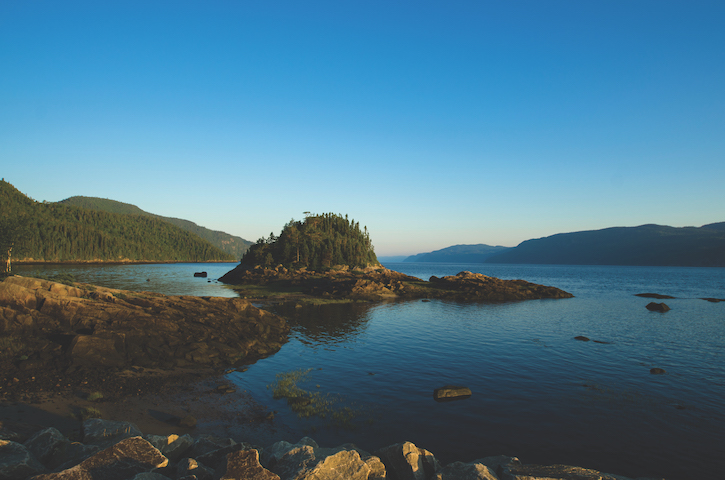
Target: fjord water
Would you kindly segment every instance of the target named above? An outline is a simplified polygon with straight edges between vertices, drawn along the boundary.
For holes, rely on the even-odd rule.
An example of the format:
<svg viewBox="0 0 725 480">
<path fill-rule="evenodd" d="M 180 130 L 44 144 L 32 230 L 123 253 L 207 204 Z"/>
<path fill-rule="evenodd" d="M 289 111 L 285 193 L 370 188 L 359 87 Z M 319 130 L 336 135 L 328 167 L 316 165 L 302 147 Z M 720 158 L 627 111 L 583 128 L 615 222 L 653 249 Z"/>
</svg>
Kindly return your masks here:
<svg viewBox="0 0 725 480">
<path fill-rule="evenodd" d="M 406 439 L 431 451 L 444 463 L 501 454 L 518 456 L 525 463 L 578 465 L 627 476 L 654 476 L 672 479 L 722 479 L 725 463 L 725 303 L 704 302 L 701 297 L 725 298 L 725 268 L 510 265 L 399 264 L 385 266 L 424 279 L 468 270 L 506 279 L 518 278 L 560 288 L 576 295 L 571 299 L 530 301 L 489 305 L 434 301 L 363 303 L 305 307 L 277 306 L 293 327 L 289 342 L 275 355 L 227 377 L 241 388 L 253 393 L 259 402 L 276 411 L 271 437 L 294 442 L 307 434 L 326 447 L 352 441 L 368 451 Z M 89 272 L 75 271 L 76 280 L 129 289 L 155 290 L 170 294 L 227 295 L 234 294 L 213 280 L 235 265 L 178 265 L 83 267 Z M 283 399 L 274 399 L 269 387 L 279 372 L 308 371 L 300 387 L 329 396 L 333 410 L 349 406 L 355 415 L 351 422 L 330 418 L 297 418 Z M 468 386 L 474 394 L 466 400 L 435 403 L 432 389 L 449 384 Z M 647 291 L 678 297 L 664 302 L 673 309 L 663 314 L 647 311 L 644 305 L 654 300 L 633 296 Z M 206 269 L 212 282 L 192 276 Z M 649 373 L 654 367 L 666 369 L 664 376 Z M 591 341 L 577 341 L 575 336 L 587 336 Z M 229 433 L 237 427 L 230 420 Z M 265 446 L 270 438 L 257 442 Z"/>
</svg>

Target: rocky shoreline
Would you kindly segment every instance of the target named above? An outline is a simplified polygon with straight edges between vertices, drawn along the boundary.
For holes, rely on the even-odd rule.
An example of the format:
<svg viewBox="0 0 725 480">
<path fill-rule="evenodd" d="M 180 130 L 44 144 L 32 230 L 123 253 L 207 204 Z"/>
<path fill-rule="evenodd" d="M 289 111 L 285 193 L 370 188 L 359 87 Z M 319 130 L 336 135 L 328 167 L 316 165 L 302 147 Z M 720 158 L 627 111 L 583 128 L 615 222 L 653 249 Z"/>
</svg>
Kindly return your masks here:
<svg viewBox="0 0 725 480">
<path fill-rule="evenodd" d="M 253 306 L 248 300 L 206 297 L 168 296 L 147 292 L 132 292 L 80 284 L 72 286 L 34 278 L 11 277 L 0 283 L 0 438 L 0 480 L 108 478 L 145 480 L 242 478 L 323 479 L 503 479 L 532 480 L 540 478 L 579 480 L 599 479 L 628 480 L 623 477 L 570 466 L 523 465 L 515 457 L 486 457 L 466 463 L 440 464 L 432 453 L 407 442 L 382 448 L 370 454 L 350 444 L 324 449 L 307 437 L 295 444 L 274 441 L 273 412 L 226 384 L 215 385 L 220 374 L 276 352 L 286 340 L 289 328 L 282 318 Z M 410 285 L 395 272 L 385 272 L 361 284 L 365 293 L 380 292 L 380 286 Z M 463 285 L 498 281 L 464 271 L 451 281 Z M 231 423 L 249 426 L 250 436 L 233 439 L 222 436 Z M 94 414 L 114 420 L 89 419 L 79 424 L 78 416 Z M 195 416 L 208 416 L 197 425 Z"/>
<path fill-rule="evenodd" d="M 211 435 L 157 435 L 143 434 L 134 423 L 96 419 L 87 419 L 82 425 L 82 442 L 71 441 L 55 428 L 42 428 L 25 435 L 0 426 L 0 480 L 64 480 L 69 479 L 128 480 L 210 480 L 214 479 L 297 480 L 493 480 L 631 480 L 626 477 L 573 466 L 523 464 L 518 458 L 502 455 L 484 457 L 467 462 L 457 461 L 444 466 L 436 459 L 434 454 L 409 442 L 393 444 L 369 453 L 350 443 L 330 448 L 320 447 L 312 438 L 304 437 L 294 444 L 281 440 L 265 447 Z"/>
<path fill-rule="evenodd" d="M 60 392 L 68 385 L 82 385 L 89 390 L 99 390 L 107 397 L 121 396 L 126 392 L 152 388 L 171 379 L 195 374 L 201 370 L 207 375 L 248 364 L 274 353 L 287 341 L 288 325 L 281 317 L 255 307 L 248 301 L 238 298 L 168 296 L 150 292 L 133 292 L 81 284 L 71 286 L 46 280 L 15 276 L 0 282 L 0 394 L 4 399 Z"/>
</svg>

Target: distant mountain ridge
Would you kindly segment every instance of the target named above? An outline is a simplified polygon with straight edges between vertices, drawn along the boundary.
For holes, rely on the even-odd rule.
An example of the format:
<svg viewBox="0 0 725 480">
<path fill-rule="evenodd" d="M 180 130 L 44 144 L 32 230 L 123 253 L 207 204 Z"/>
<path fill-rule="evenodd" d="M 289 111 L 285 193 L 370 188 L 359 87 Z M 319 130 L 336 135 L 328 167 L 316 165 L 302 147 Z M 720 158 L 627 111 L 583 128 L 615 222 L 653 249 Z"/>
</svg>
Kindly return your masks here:
<svg viewBox="0 0 725 480">
<path fill-rule="evenodd" d="M 725 267 L 725 221 L 697 227 L 673 227 L 650 224 L 633 227 L 614 227 L 598 230 L 564 233 L 542 238 L 524 241 L 516 247 L 500 253 L 487 259 L 485 263 L 521 263 L 544 264 L 585 265 L 664 266 Z"/>
<path fill-rule="evenodd" d="M 165 217 L 147 212 L 134 205 L 113 200 L 95 197 L 73 196 L 56 203 L 70 205 L 82 208 L 119 214 L 140 215 L 147 216 L 168 222 L 184 230 L 194 234 L 207 241 L 221 250 L 231 255 L 238 261 L 253 243 L 240 237 L 231 235 L 227 233 L 208 229 L 188 220 L 170 217 Z"/>
<path fill-rule="evenodd" d="M 472 245 L 457 245 L 438 250 L 431 252 L 414 255 L 407 257 L 403 262 L 428 262 L 451 263 L 482 263 L 492 256 L 504 252 L 511 247 L 496 246 L 492 246 L 484 244 L 474 244 Z"/>
</svg>

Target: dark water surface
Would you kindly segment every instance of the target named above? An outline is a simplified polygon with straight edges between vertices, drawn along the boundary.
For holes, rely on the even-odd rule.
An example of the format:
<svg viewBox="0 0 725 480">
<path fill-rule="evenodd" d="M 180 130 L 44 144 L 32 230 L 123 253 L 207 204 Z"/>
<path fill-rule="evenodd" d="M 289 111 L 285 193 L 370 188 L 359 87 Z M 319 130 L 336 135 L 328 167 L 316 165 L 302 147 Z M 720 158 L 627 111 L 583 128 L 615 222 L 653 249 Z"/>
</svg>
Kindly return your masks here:
<svg viewBox="0 0 725 480">
<path fill-rule="evenodd" d="M 385 266 L 425 279 L 470 270 L 505 279 L 519 278 L 564 289 L 575 295 L 573 299 L 529 301 L 494 305 L 423 301 L 278 308 L 293 324 L 291 339 L 277 354 L 229 376 L 240 388 L 253 392 L 262 403 L 277 411 L 275 422 L 279 439 L 294 441 L 307 434 L 326 447 L 352 441 L 368 451 L 407 439 L 431 451 L 444 463 L 501 454 L 518 456 L 524 463 L 573 464 L 628 476 L 657 476 L 672 479 L 723 479 L 725 463 L 725 302 L 710 303 L 698 297 L 725 298 L 725 269 L 649 267 L 413 264 L 403 263 Z M 219 284 L 191 277 L 194 271 L 207 270 L 213 280 L 235 265 L 175 265 L 82 268 L 106 271 L 76 275 L 76 279 L 121 288 L 149 290 L 168 279 L 173 286 L 162 293 L 211 295 L 234 294 Z M 333 410 L 349 406 L 355 414 L 351 422 L 325 418 L 298 418 L 282 399 L 275 400 L 269 387 L 279 372 L 310 370 L 299 387 L 329 396 Z M 437 404 L 432 397 L 433 389 L 448 384 L 468 386 L 474 394 L 465 400 Z M 645 305 L 653 300 L 633 296 L 646 291 L 679 297 L 665 302 L 673 309 L 663 314 L 646 311 Z M 665 375 L 649 374 L 654 367 L 666 369 Z M 579 334 L 603 343 L 577 341 Z"/>
</svg>

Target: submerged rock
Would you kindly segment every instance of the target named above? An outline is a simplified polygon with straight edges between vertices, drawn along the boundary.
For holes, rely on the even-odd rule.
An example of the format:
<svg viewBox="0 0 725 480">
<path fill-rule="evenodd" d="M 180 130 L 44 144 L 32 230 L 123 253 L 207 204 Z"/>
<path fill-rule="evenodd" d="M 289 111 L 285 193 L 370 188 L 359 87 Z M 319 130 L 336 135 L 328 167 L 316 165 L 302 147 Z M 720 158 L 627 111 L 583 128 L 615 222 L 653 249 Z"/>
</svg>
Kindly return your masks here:
<svg viewBox="0 0 725 480">
<path fill-rule="evenodd" d="M 662 312 L 666 312 L 670 310 L 670 306 L 669 308 L 665 303 L 658 303 L 652 302 L 648 304 L 647 303 L 646 308 L 651 311 Z"/>
<path fill-rule="evenodd" d="M 435 389 L 433 395 L 435 400 L 440 401 L 445 401 L 463 399 L 468 398 L 473 394 L 469 388 L 461 386 L 455 386 L 449 385 Z"/>
<path fill-rule="evenodd" d="M 638 294 L 635 294 L 635 296 L 646 298 L 665 299 L 674 299 L 675 297 L 668 295 L 659 294 L 655 293 L 642 293 Z"/>
</svg>

